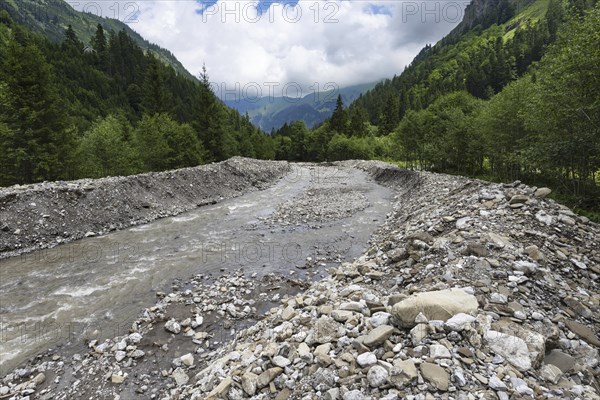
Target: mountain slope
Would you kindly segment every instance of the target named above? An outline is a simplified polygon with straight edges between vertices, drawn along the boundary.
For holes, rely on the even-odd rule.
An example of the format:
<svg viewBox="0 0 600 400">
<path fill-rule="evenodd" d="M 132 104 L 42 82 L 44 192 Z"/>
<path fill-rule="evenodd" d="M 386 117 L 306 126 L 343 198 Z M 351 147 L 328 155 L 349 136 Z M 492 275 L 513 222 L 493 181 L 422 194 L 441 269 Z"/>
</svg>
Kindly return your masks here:
<svg viewBox="0 0 600 400">
<path fill-rule="evenodd" d="M 115 19 L 102 17 L 89 13 L 80 12 L 74 9 L 66 2 L 62 0 L 1 0 L 0 5 L 0 10 L 6 10 L 14 21 L 28 27 L 33 31 L 44 35 L 53 42 L 61 42 L 65 36 L 64 31 L 70 24 L 76 34 L 84 43 L 89 44 L 98 24 L 102 24 L 106 31 L 112 31 L 117 32 L 123 30 L 133 39 L 135 43 L 145 51 L 151 50 L 161 61 L 173 67 L 177 73 L 195 79 L 184 67 L 170 51 L 149 42 L 133 30 L 127 24 Z"/>
<path fill-rule="evenodd" d="M 466 90 L 475 97 L 487 99 L 497 93 L 512 80 L 524 74 L 530 65 L 541 58 L 545 47 L 554 40 L 556 31 L 549 32 L 545 18 L 549 0 L 522 1 L 508 0 L 475 0 L 467 7 L 463 21 L 449 34 L 433 46 L 427 45 L 401 74 L 379 84 L 359 99 L 353 106 L 360 105 L 368 111 L 371 123 L 381 126 L 385 121 L 380 121 L 392 99 L 398 103 L 397 114 L 393 120 L 398 121 L 409 109 L 417 110 L 425 108 L 441 95 L 460 90 Z M 390 130 L 380 133 L 388 134 Z"/>
<path fill-rule="evenodd" d="M 264 97 L 257 100 L 251 99 L 240 99 L 225 101 L 228 106 L 237 110 L 242 114 L 247 113 L 252 123 L 269 133 L 272 129 L 277 130 L 285 124 L 297 120 L 303 121 L 307 127 L 312 127 L 321 123 L 332 115 L 338 94 L 342 96 L 343 104 L 348 104 L 360 97 L 361 94 L 373 88 L 376 83 L 367 83 L 329 91 L 312 93 L 300 98 L 278 97 Z"/>
</svg>

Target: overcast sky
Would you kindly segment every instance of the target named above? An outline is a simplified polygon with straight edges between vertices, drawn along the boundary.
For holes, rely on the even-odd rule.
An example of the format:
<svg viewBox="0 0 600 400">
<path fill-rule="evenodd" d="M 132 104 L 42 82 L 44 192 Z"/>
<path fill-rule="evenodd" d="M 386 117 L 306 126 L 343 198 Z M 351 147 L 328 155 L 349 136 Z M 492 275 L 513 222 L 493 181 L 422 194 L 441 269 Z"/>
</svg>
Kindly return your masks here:
<svg viewBox="0 0 600 400">
<path fill-rule="evenodd" d="M 401 73 L 424 45 L 438 41 L 460 21 L 468 1 L 422 1 L 286 0 L 279 2 L 268 1 L 206 0 L 156 0 L 130 1 L 100 0 L 92 1 L 68 0 L 74 8 L 119 19 L 126 22 L 146 39 L 170 50 L 192 74 L 197 75 L 205 62 L 211 81 L 222 90 L 236 91 L 249 96 L 285 95 L 294 96 L 316 90 L 323 90 L 327 84 L 343 87 L 380 80 Z"/>
</svg>

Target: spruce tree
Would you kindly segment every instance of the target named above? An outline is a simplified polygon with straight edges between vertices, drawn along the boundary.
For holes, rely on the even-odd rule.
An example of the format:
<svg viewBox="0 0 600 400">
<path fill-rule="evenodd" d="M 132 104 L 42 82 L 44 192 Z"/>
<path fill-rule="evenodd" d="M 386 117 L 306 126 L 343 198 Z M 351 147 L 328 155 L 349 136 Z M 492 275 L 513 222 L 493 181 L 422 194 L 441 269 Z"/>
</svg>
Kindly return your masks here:
<svg viewBox="0 0 600 400">
<path fill-rule="evenodd" d="M 330 129 L 338 133 L 345 133 L 347 130 L 346 123 L 347 125 L 347 113 L 343 106 L 343 102 L 340 94 L 339 93 L 336 102 L 336 106 L 334 111 L 331 117 L 330 124 Z"/>
<path fill-rule="evenodd" d="M 31 41 L 23 46 L 13 40 L 8 46 L 3 66 L 2 79 L 5 83 L 2 92 L 0 119 L 5 125 L 2 137 L 2 146 L 6 151 L 1 154 L 0 164 L 3 172 L 1 179 L 3 184 L 26 183 L 59 178 L 65 175 L 74 142 L 72 133 L 68 128 L 67 115 L 53 83 L 54 79 L 50 66 L 46 61 L 39 48 Z"/>
</svg>

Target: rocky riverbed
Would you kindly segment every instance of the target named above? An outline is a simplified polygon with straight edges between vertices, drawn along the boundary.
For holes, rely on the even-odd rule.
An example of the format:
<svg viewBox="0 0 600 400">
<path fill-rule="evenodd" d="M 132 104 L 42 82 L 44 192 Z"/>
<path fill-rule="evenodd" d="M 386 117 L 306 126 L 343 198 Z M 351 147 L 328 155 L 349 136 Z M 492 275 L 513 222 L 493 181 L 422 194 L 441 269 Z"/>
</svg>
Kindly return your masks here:
<svg viewBox="0 0 600 400">
<path fill-rule="evenodd" d="M 365 170 L 375 179 L 397 191 L 393 212 L 372 239 L 368 251 L 353 262 L 337 264 L 322 280 L 312 283 L 271 275 L 258 279 L 251 273 L 230 273 L 213 280 L 201 275 L 175 285 L 171 293 L 157 293 L 158 298 L 123 334 L 103 341 L 88 340 L 85 351 L 70 355 L 54 348 L 4 377 L 0 383 L 0 398 L 61 399 L 321 399 L 355 400 L 370 399 L 600 399 L 599 332 L 600 227 L 548 198 L 549 189 L 528 187 L 518 182 L 502 185 L 451 176 L 402 170 L 377 162 L 346 162 L 342 164 Z M 309 223 L 314 220 L 309 210 L 300 220 Z M 289 212 L 285 206 L 275 212 L 283 215 Z"/>
<path fill-rule="evenodd" d="M 47 182 L 29 185 L 17 185 L 0 189 L 0 258 L 9 257 L 28 251 L 55 246 L 85 237 L 95 236 L 177 214 L 199 207 L 270 186 L 289 171 L 290 165 L 286 162 L 262 161 L 238 157 L 223 162 L 164 172 L 142 174 L 125 177 L 113 177 L 63 182 Z"/>
</svg>

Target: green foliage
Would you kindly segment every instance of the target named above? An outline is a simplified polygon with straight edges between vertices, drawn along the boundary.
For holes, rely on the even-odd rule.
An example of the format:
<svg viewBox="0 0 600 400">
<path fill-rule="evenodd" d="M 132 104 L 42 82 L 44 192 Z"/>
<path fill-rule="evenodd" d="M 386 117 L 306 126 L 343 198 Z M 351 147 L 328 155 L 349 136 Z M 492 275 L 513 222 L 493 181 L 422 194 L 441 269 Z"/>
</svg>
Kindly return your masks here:
<svg viewBox="0 0 600 400">
<path fill-rule="evenodd" d="M 333 132 L 340 133 L 344 133 L 348 130 L 347 128 L 348 118 L 347 111 L 344 109 L 341 94 L 338 94 L 336 102 L 336 106 L 334 111 L 330 119 L 329 127 Z"/>
<path fill-rule="evenodd" d="M 396 147 L 410 165 L 417 165 L 422 168 L 471 174 L 481 170 L 483 162 L 483 146 L 474 124 L 475 119 L 482 107 L 482 102 L 465 92 L 456 92 L 441 97 L 426 109 L 415 112 L 411 110 L 404 118 L 395 134 Z"/>
<path fill-rule="evenodd" d="M 361 159 L 368 160 L 373 158 L 374 154 L 373 150 L 365 139 L 355 138 L 350 138 L 342 134 L 335 134 L 328 145 L 328 160 L 333 161 L 352 159 Z"/>
<path fill-rule="evenodd" d="M 535 74 L 536 80 L 536 89 L 532 96 L 532 110 L 529 126 L 538 133 L 536 160 L 546 173 L 552 175 L 569 186 L 569 191 L 576 195 L 597 189 L 596 182 L 600 165 L 600 48 L 598 44 L 600 40 L 600 4 L 587 12 L 584 18 L 573 18 L 544 58 Z"/>
<path fill-rule="evenodd" d="M 146 70 L 142 90 L 142 108 L 144 112 L 151 115 L 170 111 L 171 107 L 171 95 L 167 90 L 164 79 L 163 66 L 151 53 L 147 55 L 146 62 Z M 133 84 L 128 86 L 128 90 Z"/>
<path fill-rule="evenodd" d="M 528 75 L 508 85 L 500 94 L 490 100 L 477 118 L 476 123 L 482 135 L 486 148 L 486 152 L 491 171 L 495 175 L 510 180 L 522 179 L 533 167 L 529 159 L 528 150 L 535 142 L 534 133 L 527 128 L 527 121 L 530 108 L 530 100 L 535 86 Z"/>
<path fill-rule="evenodd" d="M 359 105 L 350 110 L 350 121 L 348 129 L 350 134 L 356 136 L 361 137 L 368 136 L 369 132 L 367 124 L 368 124 L 368 115 L 366 109 Z"/>
<path fill-rule="evenodd" d="M 78 147 L 79 165 L 78 175 L 84 177 L 97 178 L 105 176 L 127 175 L 141 171 L 142 167 L 137 160 L 138 156 L 130 142 L 131 127 L 124 119 L 109 114 L 106 118 L 97 120 L 81 139 Z"/>
<path fill-rule="evenodd" d="M 106 35 L 102 25 L 96 25 L 91 48 L 82 43 L 74 26 L 67 28 L 61 43 L 52 43 L 15 23 L 3 12 L 0 27 L 0 94 L 2 105 L 0 112 L 0 185 L 35 182 L 40 180 L 103 176 L 107 174 L 123 174 L 196 165 L 202 162 L 223 160 L 235 155 L 272 159 L 276 154 L 274 139 L 253 127 L 248 118 L 226 107 L 211 91 L 205 69 L 200 80 L 192 80 L 160 62 L 155 53 L 146 54 L 124 30 Z"/>
<path fill-rule="evenodd" d="M 134 131 L 132 140 L 139 160 L 143 166 L 143 171 L 156 171 L 201 165 L 205 153 L 204 149 L 190 125 L 177 123 L 168 114 L 164 114 L 144 115 Z"/>
<path fill-rule="evenodd" d="M 54 77 L 52 71 L 35 42 L 24 32 L 19 32 L 20 42 L 12 40 L 5 49 L 0 76 L 0 121 L 4 127 L 0 136 L 2 152 L 0 156 L 0 184 L 5 185 L 49 179 L 57 179 L 64 176 L 69 167 L 73 138 L 68 119 L 53 82 Z"/>
</svg>

